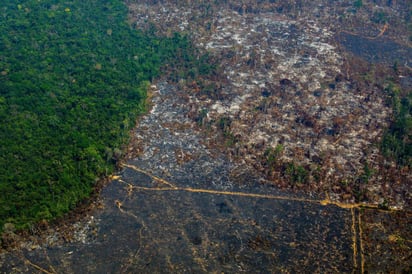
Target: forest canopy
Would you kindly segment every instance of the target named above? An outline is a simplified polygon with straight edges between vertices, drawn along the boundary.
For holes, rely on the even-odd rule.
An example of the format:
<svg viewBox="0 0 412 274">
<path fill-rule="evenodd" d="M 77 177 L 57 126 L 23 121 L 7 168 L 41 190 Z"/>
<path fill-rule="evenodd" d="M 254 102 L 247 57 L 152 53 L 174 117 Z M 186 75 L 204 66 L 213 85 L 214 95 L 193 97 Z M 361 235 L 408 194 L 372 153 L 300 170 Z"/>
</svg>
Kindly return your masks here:
<svg viewBox="0 0 412 274">
<path fill-rule="evenodd" d="M 28 0 L 24 1 L 4 0 L 0 9 L 0 184 L 0 231 L 5 223 L 12 223 L 18 228 L 23 228 L 43 219 L 47 220 L 61 215 L 76 206 L 78 202 L 89 196 L 98 177 L 112 173 L 122 145 L 127 142 L 130 128 L 134 125 L 135 118 L 144 108 L 144 100 L 149 82 L 160 73 L 162 66 L 166 63 L 176 63 L 175 56 L 190 56 L 191 48 L 186 37 L 176 34 L 172 37 L 164 38 L 134 30 L 126 23 L 127 9 L 121 1 L 109 0 Z"/>
</svg>

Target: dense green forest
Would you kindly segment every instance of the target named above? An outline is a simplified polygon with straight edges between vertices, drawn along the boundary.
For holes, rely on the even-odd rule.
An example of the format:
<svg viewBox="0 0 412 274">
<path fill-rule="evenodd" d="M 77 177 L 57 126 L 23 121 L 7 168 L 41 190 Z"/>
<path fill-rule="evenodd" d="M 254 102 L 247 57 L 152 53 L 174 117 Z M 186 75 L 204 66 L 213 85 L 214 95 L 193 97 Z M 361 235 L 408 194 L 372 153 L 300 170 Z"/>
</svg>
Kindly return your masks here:
<svg viewBox="0 0 412 274">
<path fill-rule="evenodd" d="M 176 63 L 196 60 L 191 54 L 192 48 L 187 37 L 176 34 L 172 37 L 160 38 L 151 33 L 135 31 L 126 23 L 127 9 L 121 1 L 109 0 L 25 0 L 18 2 L 11 0 L 3 0 L 0 9 L 0 220 L 0 231 L 5 223 L 12 223 L 18 228 L 24 228 L 42 219 L 48 220 L 61 215 L 76 206 L 79 201 L 89 196 L 97 179 L 112 172 L 116 162 L 121 156 L 122 145 L 127 142 L 130 128 L 134 125 L 135 117 L 143 110 L 147 86 L 154 77 L 158 76 L 165 63 L 174 63 L 175 68 L 170 75 L 177 75 Z M 206 66 L 198 70 L 209 70 Z M 172 70 L 174 66 L 168 66 L 168 70 Z"/>
</svg>

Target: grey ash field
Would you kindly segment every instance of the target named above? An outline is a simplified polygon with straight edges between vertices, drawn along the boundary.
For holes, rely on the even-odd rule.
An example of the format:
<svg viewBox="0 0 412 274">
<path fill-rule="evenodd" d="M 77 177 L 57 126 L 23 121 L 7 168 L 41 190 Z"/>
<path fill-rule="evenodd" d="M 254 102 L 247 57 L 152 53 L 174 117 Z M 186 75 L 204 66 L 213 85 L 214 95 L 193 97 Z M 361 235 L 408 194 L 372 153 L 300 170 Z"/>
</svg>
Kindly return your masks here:
<svg viewBox="0 0 412 274">
<path fill-rule="evenodd" d="M 401 125 L 407 133 L 401 138 L 407 155 L 402 165 L 382 151 L 382 143 L 388 140 L 385 135 L 398 114 L 392 103 L 394 99 L 393 92 L 400 94 L 399 100 L 411 100 L 411 41 L 410 4 L 404 1 L 332 1 L 243 1 L 242 4 L 232 1 L 216 4 L 195 1 L 161 2 L 149 2 L 131 1 L 129 21 L 138 28 L 149 28 L 154 25 L 159 33 L 165 35 L 181 32 L 188 34 L 201 51 L 213 56 L 220 69 L 216 76 L 191 82 L 180 79 L 180 88 L 188 91 L 180 102 L 187 105 L 189 117 L 200 125 L 203 132 L 209 132 L 204 142 L 210 147 L 218 147 L 223 143 L 222 151 L 232 160 L 260 173 L 265 182 L 279 187 L 327 195 L 333 199 L 350 203 L 365 202 L 398 208 L 410 207 L 410 190 L 411 179 L 410 164 L 410 121 Z M 405 112 L 411 112 L 407 102 Z"/>
</svg>

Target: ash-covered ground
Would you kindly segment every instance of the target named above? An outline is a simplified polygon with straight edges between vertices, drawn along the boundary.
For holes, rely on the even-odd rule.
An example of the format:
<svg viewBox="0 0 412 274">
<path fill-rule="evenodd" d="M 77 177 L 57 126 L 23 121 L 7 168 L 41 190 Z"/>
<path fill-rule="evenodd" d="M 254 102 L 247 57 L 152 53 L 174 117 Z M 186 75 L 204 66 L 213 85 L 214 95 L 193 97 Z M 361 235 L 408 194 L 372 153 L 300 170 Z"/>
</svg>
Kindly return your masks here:
<svg viewBox="0 0 412 274">
<path fill-rule="evenodd" d="M 220 68 L 214 88 L 180 79 L 180 87 L 187 90 L 185 96 L 189 117 L 201 124 L 203 131 L 209 133 L 204 143 L 211 148 L 220 147 L 231 159 L 259 172 L 266 182 L 280 187 L 327 195 L 333 199 L 352 203 L 365 202 L 400 208 L 408 207 L 411 201 L 410 188 L 412 180 L 410 171 L 383 157 L 379 147 L 384 133 L 390 125 L 393 113 L 385 91 L 391 80 L 398 83 L 412 78 L 409 66 L 412 61 L 412 53 L 407 26 L 409 4 L 403 1 L 376 3 L 363 1 L 362 5 L 346 1 L 312 1 L 308 3 L 300 1 L 244 1 L 240 3 L 232 1 L 216 4 L 199 1 L 130 1 L 130 22 L 138 28 L 146 29 L 154 25 L 160 34 L 171 35 L 175 32 L 185 32 L 201 51 L 214 57 Z M 395 64 L 398 70 L 396 74 L 388 72 Z M 405 90 L 410 92 L 412 86 L 406 86 Z"/>
</svg>

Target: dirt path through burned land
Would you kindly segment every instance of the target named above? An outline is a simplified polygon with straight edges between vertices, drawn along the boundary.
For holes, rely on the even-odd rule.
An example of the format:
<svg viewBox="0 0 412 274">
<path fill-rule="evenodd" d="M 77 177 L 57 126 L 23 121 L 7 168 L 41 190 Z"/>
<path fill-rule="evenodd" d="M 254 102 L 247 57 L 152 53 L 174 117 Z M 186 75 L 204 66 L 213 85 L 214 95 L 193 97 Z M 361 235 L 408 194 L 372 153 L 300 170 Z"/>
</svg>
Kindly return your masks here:
<svg viewBox="0 0 412 274">
<path fill-rule="evenodd" d="M 239 273 L 360 273 L 365 271 L 392 270 L 396 272 L 406 269 L 410 256 L 411 243 L 407 239 L 410 230 L 391 227 L 392 221 L 410 222 L 411 216 L 403 212 L 386 212 L 371 208 L 364 208 L 360 205 L 348 206 L 332 203 L 320 197 L 283 192 L 260 182 L 259 177 L 242 165 L 233 163 L 220 153 L 207 148 L 202 144 L 204 137 L 196 128 L 196 124 L 187 118 L 187 110 L 183 94 L 175 86 L 159 84 L 153 98 L 153 109 L 140 121 L 136 134 L 135 144 L 140 150 L 139 156 L 129 160 L 124 167 L 101 192 L 102 208 L 95 210 L 81 222 L 74 224 L 73 237 L 62 242 L 62 232 L 55 230 L 42 244 L 34 239 L 21 250 L 0 255 L 0 273 Z"/>
</svg>

